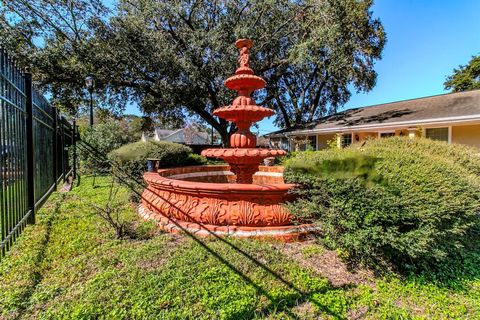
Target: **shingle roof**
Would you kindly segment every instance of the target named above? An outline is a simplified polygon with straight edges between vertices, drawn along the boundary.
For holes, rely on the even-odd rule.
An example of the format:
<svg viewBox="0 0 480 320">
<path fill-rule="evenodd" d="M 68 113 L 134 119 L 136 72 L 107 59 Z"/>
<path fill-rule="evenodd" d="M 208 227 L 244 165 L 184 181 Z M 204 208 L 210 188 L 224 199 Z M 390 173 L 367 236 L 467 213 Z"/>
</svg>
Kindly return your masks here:
<svg viewBox="0 0 480 320">
<path fill-rule="evenodd" d="M 480 120 L 480 90 L 473 90 L 471 91 L 445 94 L 396 102 L 382 104 L 347 110 L 319 119 L 312 123 L 304 126 L 293 128 L 289 130 L 280 130 L 267 135 L 272 136 L 289 132 L 314 130 L 312 131 L 332 131 L 344 129 L 352 129 L 366 127 L 376 127 L 392 125 L 414 125 L 428 122 L 449 121 L 465 119 L 476 119 Z"/>
<path fill-rule="evenodd" d="M 162 138 L 163 141 L 166 141 L 191 145 L 208 145 L 211 143 L 208 133 L 200 132 L 195 129 L 181 128 L 167 136 Z"/>
<path fill-rule="evenodd" d="M 155 128 L 155 132 L 159 138 L 167 136 L 173 133 L 174 131 L 175 133 L 175 130 L 171 130 L 158 128 Z"/>
</svg>

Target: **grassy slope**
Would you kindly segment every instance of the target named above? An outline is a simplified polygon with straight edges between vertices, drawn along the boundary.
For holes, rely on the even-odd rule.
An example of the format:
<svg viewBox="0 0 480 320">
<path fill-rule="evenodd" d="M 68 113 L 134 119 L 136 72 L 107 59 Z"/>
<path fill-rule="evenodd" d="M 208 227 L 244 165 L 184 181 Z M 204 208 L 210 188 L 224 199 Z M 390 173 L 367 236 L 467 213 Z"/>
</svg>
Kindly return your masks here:
<svg viewBox="0 0 480 320">
<path fill-rule="evenodd" d="M 258 241 L 229 239 L 225 241 L 207 239 L 193 240 L 187 237 L 160 234 L 146 240 L 113 240 L 113 234 L 80 197 L 101 204 L 108 195 L 108 178 L 97 178 L 98 188 L 92 189 L 89 179 L 82 179 L 82 185 L 67 195 L 55 193 L 39 214 L 39 223 L 28 228 L 5 260 L 0 263 L 0 318 L 49 318 L 88 319 L 95 318 L 118 319 L 126 318 L 133 319 L 281 319 L 345 318 L 356 315 L 371 319 L 396 318 L 460 318 L 471 319 L 480 318 L 480 273 L 445 282 L 428 281 L 421 277 L 402 279 L 395 276 L 375 280 L 374 286 L 356 285 L 335 289 L 326 279 L 287 256 L 278 244 L 264 243 Z M 303 253 L 310 259 L 323 251 L 311 246 Z M 136 220 L 133 209 L 128 208 L 122 213 L 129 219 Z M 140 228 L 149 230 L 150 224 L 141 223 Z M 120 194 L 119 199 L 126 199 L 126 194 Z"/>
</svg>

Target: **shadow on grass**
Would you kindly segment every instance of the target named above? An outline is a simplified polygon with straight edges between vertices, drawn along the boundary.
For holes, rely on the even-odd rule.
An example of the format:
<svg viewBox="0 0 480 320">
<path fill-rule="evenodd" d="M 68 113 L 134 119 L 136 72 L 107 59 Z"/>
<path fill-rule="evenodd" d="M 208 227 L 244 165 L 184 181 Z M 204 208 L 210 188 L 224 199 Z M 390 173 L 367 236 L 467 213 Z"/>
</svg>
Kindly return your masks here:
<svg viewBox="0 0 480 320">
<path fill-rule="evenodd" d="M 40 283 L 42 282 L 44 276 L 41 272 L 41 265 L 45 258 L 47 249 L 50 239 L 53 223 L 55 219 L 59 212 L 61 204 L 66 195 L 60 193 L 60 198 L 55 204 L 55 206 L 51 213 L 47 218 L 44 223 L 46 227 L 44 239 L 40 242 L 40 248 L 38 252 L 33 259 L 34 271 L 32 274 L 32 283 L 28 287 L 23 293 L 19 299 L 22 303 L 19 305 L 18 314 L 15 319 L 20 319 L 25 312 L 28 306 L 30 299 Z"/>
<path fill-rule="evenodd" d="M 175 221 L 169 220 L 174 224 L 185 234 L 232 271 L 244 279 L 244 281 L 254 287 L 258 294 L 265 296 L 271 303 L 268 307 L 261 311 L 269 313 L 273 311 L 280 311 L 284 312 L 289 316 L 295 319 L 299 319 L 297 315 L 293 314 L 290 309 L 297 305 L 308 301 L 313 304 L 320 310 L 338 319 L 345 318 L 333 310 L 328 306 L 319 303 L 311 297 L 316 294 L 324 293 L 328 288 L 321 290 L 306 292 L 302 290 L 269 267 L 261 262 L 244 250 L 226 239 L 217 235 L 206 228 L 201 224 L 199 224 L 203 229 L 210 233 L 210 235 L 242 255 L 272 276 L 288 288 L 292 289 L 295 293 L 287 303 L 281 303 L 286 300 L 284 296 L 280 299 L 273 296 L 265 289 L 241 271 L 226 258 L 219 254 L 204 241 L 187 230 Z M 157 207 L 143 197 L 138 190 L 139 187 L 145 187 L 144 183 L 124 172 L 126 177 L 122 177 L 117 170 L 111 170 L 113 176 L 119 180 L 122 184 L 141 199 L 156 208 Z M 106 157 L 102 156 L 95 148 L 82 141 L 78 146 L 91 154 L 92 157 L 100 163 L 102 160 L 106 160 Z M 188 217 L 188 213 L 183 211 L 174 204 L 169 202 L 174 208 Z M 161 197 L 155 190 L 149 189 L 159 197 Z M 112 163 L 112 167 L 118 164 Z M 168 199 L 161 198 L 167 202 Z M 166 218 L 170 219 L 168 216 L 164 215 Z"/>
</svg>

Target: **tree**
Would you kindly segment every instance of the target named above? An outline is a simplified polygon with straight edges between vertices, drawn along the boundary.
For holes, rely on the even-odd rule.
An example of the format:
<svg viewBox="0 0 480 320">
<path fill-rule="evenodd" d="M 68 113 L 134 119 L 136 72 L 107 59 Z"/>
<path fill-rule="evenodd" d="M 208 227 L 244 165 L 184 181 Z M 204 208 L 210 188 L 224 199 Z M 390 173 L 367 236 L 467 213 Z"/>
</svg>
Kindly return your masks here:
<svg viewBox="0 0 480 320">
<path fill-rule="evenodd" d="M 87 9 L 95 3 L 84 0 L 87 16 L 82 18 L 88 28 L 77 37 L 64 37 L 61 32 L 47 34 L 44 47 L 34 49 L 38 58 L 31 63 L 42 76 L 42 83 L 54 91 L 54 98 L 67 101 L 66 95 L 80 96 L 84 85 L 77 80 L 92 72 L 98 80 L 98 89 L 106 94 L 105 101 L 124 102 L 128 100 L 138 102 L 144 111 L 157 117 L 176 120 L 196 116 L 215 128 L 226 143 L 230 134 L 236 130 L 233 125 L 212 115 L 213 110 L 232 101 L 234 94 L 223 86 L 223 80 L 233 73 L 238 53 L 232 43 L 239 37 L 249 37 L 255 41 L 251 63 L 255 71 L 267 80 L 268 87 L 255 96 L 259 103 L 277 110 L 276 124 L 287 128 L 306 123 L 334 111 L 349 100 L 352 88 L 358 91 L 370 91 L 375 84 L 374 62 L 380 58 L 385 41 L 385 33 L 379 20 L 371 17 L 372 0 L 308 0 L 301 2 L 290 0 L 224 0 L 212 2 L 205 0 L 120 0 L 117 8 L 106 20 L 99 11 Z M 38 3 L 52 1 L 40 0 L 16 0 L 9 2 L 9 7 L 18 6 L 17 2 Z M 8 27 L 13 30 L 19 29 L 23 24 L 18 22 Z M 39 19 L 41 24 L 60 24 Z M 18 13 L 17 21 L 27 21 Z M 69 28 L 61 25 L 60 30 Z M 75 35 L 74 30 L 66 33 Z"/>
<path fill-rule="evenodd" d="M 452 92 L 459 92 L 463 91 L 470 90 L 480 89 L 480 56 L 473 56 L 467 65 L 460 65 L 458 69 L 454 69 L 452 75 L 448 76 L 444 86 L 446 90 L 452 90 Z"/>
<path fill-rule="evenodd" d="M 101 0 L 79 0 L 63 1 L 41 0 L 0 0 L 0 46 L 13 53 L 19 64 L 30 69 L 34 74 L 34 80 L 41 89 L 50 92 L 55 103 L 63 110 L 75 113 L 77 108 L 86 100 L 84 80 L 91 68 L 85 58 L 89 48 L 87 41 L 93 36 L 92 22 L 107 19 L 108 9 L 103 5 Z"/>
<path fill-rule="evenodd" d="M 103 123 L 99 123 L 92 127 L 80 128 L 81 137 L 83 141 L 94 147 L 100 154 L 106 156 L 112 151 L 127 143 L 134 141 L 134 140 L 126 128 L 122 126 L 120 121 L 111 121 Z M 108 161 L 103 159 L 83 148 L 79 148 L 79 154 L 81 171 L 89 173 L 100 172 L 108 172 L 110 169 L 110 165 Z"/>
<path fill-rule="evenodd" d="M 142 133 L 149 133 L 154 131 L 155 127 L 155 122 L 151 117 L 145 116 L 128 115 L 124 117 L 124 118 L 128 125 L 130 133 L 135 139 L 136 140 L 140 140 L 142 136 Z"/>
</svg>

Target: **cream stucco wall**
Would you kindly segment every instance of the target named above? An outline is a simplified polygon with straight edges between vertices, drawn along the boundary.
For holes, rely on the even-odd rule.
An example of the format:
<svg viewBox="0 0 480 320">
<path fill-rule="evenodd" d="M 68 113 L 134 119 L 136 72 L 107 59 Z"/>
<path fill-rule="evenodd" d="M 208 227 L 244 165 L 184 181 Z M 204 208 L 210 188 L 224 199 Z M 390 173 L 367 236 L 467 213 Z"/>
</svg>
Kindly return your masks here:
<svg viewBox="0 0 480 320">
<path fill-rule="evenodd" d="M 317 138 L 317 150 L 320 150 L 328 148 L 328 142 L 333 140 L 336 139 L 336 135 L 334 134 L 327 134 L 325 135 L 318 135 Z"/>
<path fill-rule="evenodd" d="M 455 126 L 452 127 L 452 143 L 463 144 L 473 146 L 480 148 L 480 124 L 475 125 Z"/>
<path fill-rule="evenodd" d="M 406 129 L 399 129 L 395 130 L 395 136 L 404 136 L 408 137 L 409 135 L 409 131 Z"/>
<path fill-rule="evenodd" d="M 376 138 L 378 137 L 378 133 L 376 132 L 355 132 L 353 138 L 354 136 L 353 142 L 362 142 L 368 139 Z M 357 141 L 357 137 L 358 137 L 358 141 Z"/>
</svg>

